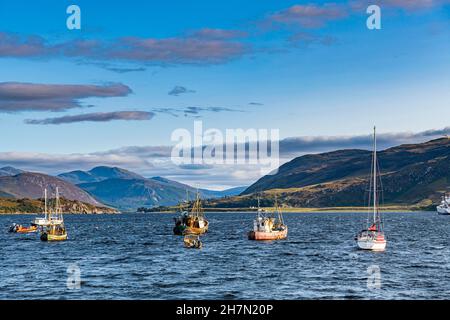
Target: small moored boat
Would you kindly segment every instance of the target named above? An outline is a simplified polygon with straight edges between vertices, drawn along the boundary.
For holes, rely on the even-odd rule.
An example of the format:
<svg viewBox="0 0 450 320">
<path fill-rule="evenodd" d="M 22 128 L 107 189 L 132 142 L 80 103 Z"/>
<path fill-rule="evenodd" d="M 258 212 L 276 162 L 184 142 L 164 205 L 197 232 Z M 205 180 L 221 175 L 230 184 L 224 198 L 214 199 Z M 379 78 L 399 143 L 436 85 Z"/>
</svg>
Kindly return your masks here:
<svg viewBox="0 0 450 320">
<path fill-rule="evenodd" d="M 10 227 L 9 232 L 15 233 L 19 233 L 23 234 L 28 233 L 33 233 L 38 231 L 38 230 L 37 226 L 33 225 L 27 227 L 22 225 L 16 224 L 15 223 Z"/>
<path fill-rule="evenodd" d="M 441 204 L 437 206 L 437 212 L 441 215 L 450 215 L 450 196 L 447 196 L 447 194 L 444 194 L 444 196 L 442 198 Z"/>
<path fill-rule="evenodd" d="M 275 210 L 277 214 L 277 218 L 267 215 L 267 213 L 260 208 L 259 199 L 258 197 L 258 205 L 257 216 L 254 222 L 254 226 L 253 230 L 248 233 L 249 240 L 278 240 L 287 238 L 288 228 L 284 221 L 281 210 L 280 209 L 277 200 L 275 202 Z"/>
<path fill-rule="evenodd" d="M 369 194 L 369 204 L 373 202 L 373 206 L 369 206 L 366 228 L 358 233 L 355 239 L 359 248 L 365 250 L 380 251 L 384 251 L 387 244 L 383 229 L 383 225 L 379 208 L 379 194 L 382 190 L 376 186 L 380 183 L 381 186 L 381 180 L 379 176 L 379 167 L 377 159 L 376 140 L 376 129 L 374 126 L 372 166 L 370 183 Z"/>
<path fill-rule="evenodd" d="M 16 233 L 33 233 L 38 231 L 38 230 L 37 226 L 32 225 L 27 227 L 21 226 L 21 225 L 17 227 Z"/>
<path fill-rule="evenodd" d="M 209 227 L 209 223 L 205 217 L 199 194 L 198 192 L 196 199 L 190 212 L 184 212 L 182 218 L 182 223 L 177 227 L 181 228 L 184 227 L 183 234 L 192 234 L 201 235 L 207 232 Z M 175 228 L 174 231 L 175 233 Z"/>
<path fill-rule="evenodd" d="M 184 236 L 184 246 L 187 248 L 194 248 L 198 249 L 202 248 L 202 243 L 199 236 L 194 234 L 188 234 Z"/>
</svg>

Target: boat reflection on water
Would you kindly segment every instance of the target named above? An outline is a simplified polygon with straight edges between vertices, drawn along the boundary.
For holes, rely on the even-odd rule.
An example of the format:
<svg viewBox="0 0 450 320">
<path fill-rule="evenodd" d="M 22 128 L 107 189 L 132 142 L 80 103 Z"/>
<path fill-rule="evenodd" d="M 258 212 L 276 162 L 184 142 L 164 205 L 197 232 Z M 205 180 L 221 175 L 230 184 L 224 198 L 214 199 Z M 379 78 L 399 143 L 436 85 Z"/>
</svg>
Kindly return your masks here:
<svg viewBox="0 0 450 320">
<path fill-rule="evenodd" d="M 201 249 L 202 247 L 202 243 L 199 236 L 194 234 L 189 234 L 185 235 L 183 240 L 185 248 L 192 248 Z"/>
</svg>

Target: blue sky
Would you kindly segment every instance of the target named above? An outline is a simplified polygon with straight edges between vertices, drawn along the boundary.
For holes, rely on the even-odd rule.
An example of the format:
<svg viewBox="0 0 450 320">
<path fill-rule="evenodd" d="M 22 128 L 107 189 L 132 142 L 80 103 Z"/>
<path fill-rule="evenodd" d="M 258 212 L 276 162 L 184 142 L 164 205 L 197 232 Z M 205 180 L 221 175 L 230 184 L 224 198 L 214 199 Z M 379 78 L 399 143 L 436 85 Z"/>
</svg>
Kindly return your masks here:
<svg viewBox="0 0 450 320">
<path fill-rule="evenodd" d="M 167 1 L 163 2 L 149 1 L 10 1 L 0 0 L 0 122 L 3 137 L 0 144 L 0 165 L 7 164 L 54 173 L 77 167 L 84 169 L 97 164 L 117 164 L 147 175 L 161 174 L 196 185 L 219 188 L 249 183 L 257 177 L 257 173 L 245 175 L 222 169 L 192 172 L 172 168 L 167 164 L 158 168 L 161 159 L 131 159 L 117 156 L 106 158 L 91 156 L 120 148 L 170 146 L 171 132 L 178 128 L 192 129 L 194 120 L 201 119 L 205 128 L 278 128 L 282 139 L 293 137 L 334 137 L 367 135 L 376 123 L 381 134 L 410 132 L 412 139 L 418 139 L 415 133 L 448 127 L 450 116 L 450 3 L 446 0 L 394 0 L 370 1 L 380 5 L 382 12 L 382 30 L 366 29 L 366 6 L 357 7 L 353 1 Z M 59 105 L 38 108 L 33 96 L 21 97 L 21 92 L 31 92 L 30 83 L 34 91 L 47 90 L 41 85 L 62 85 L 48 90 L 65 96 L 45 100 Z M 82 30 L 66 29 L 66 7 L 76 3 L 82 11 Z M 69 124 L 28 124 L 26 120 L 37 120 L 72 117 Z M 98 118 L 98 113 L 115 113 L 94 122 L 72 120 Z M 138 111 L 148 113 L 149 117 L 131 114 L 132 120 L 123 120 L 123 115 Z M 191 92 L 168 95 L 177 85 Z M 63 86 L 83 86 L 81 96 L 73 96 L 73 88 Z M 40 165 L 35 161 L 54 161 L 60 163 L 49 167 Z M 129 88 L 129 93 L 117 92 L 114 84 Z M 22 86 L 12 88 L 5 83 L 18 83 Z M 81 40 L 89 49 L 77 47 Z M 184 112 L 194 106 L 196 114 Z M 98 96 L 102 90 L 108 90 L 107 96 Z"/>
</svg>

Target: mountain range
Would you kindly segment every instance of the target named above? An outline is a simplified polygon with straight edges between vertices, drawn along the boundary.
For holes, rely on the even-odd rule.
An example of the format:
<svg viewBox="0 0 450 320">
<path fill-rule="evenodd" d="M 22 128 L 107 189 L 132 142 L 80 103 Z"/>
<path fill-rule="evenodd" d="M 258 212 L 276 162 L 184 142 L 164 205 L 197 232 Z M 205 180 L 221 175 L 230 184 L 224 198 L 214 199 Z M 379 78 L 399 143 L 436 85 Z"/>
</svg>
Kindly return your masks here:
<svg viewBox="0 0 450 320">
<path fill-rule="evenodd" d="M 146 206 L 175 205 L 190 195 L 191 199 L 198 190 L 202 198 L 213 198 L 236 195 L 244 191 L 247 187 L 240 187 L 222 191 L 218 191 L 194 188 L 188 185 L 161 177 L 146 178 L 136 173 L 117 167 L 98 166 L 88 171 L 77 170 L 60 174 L 56 177 L 38 173 L 28 172 L 11 167 L 0 168 L 0 197 L 16 199 L 26 198 L 35 199 L 42 197 L 43 189 L 47 188 L 50 194 L 54 194 L 57 185 L 60 189 L 62 197 L 71 200 L 75 200 L 98 206 L 104 205 L 128 211 L 133 211 L 140 207 Z"/>
<path fill-rule="evenodd" d="M 22 170 L 20 170 L 13 167 L 8 166 L 6 167 L 0 168 L 0 177 L 7 176 L 13 176 L 25 172 Z"/>
<path fill-rule="evenodd" d="M 203 189 L 196 189 L 188 185 L 161 177 L 146 178 L 133 172 L 123 169 L 115 167 L 97 167 L 89 171 L 75 171 L 59 174 L 60 178 L 75 184 L 80 188 L 86 191 L 104 204 L 124 210 L 134 210 L 139 207 L 147 207 L 173 205 L 185 199 L 190 195 L 192 198 L 198 190 L 202 198 L 216 198 L 228 195 L 236 195 L 242 192 L 246 188 L 234 188 L 230 190 L 220 191 L 215 191 Z"/>
<path fill-rule="evenodd" d="M 256 204 L 256 198 L 262 193 L 262 206 L 272 206 L 276 197 L 284 207 L 318 208 L 325 207 L 359 207 L 367 204 L 366 198 L 372 153 L 366 150 L 347 149 L 323 153 L 300 156 L 282 165 L 275 174 L 266 175 L 247 188 L 242 187 L 221 191 L 194 188 L 188 185 L 161 177 L 146 178 L 138 174 L 121 168 L 101 166 L 88 171 L 79 170 L 63 173 L 55 177 L 39 173 L 26 172 L 12 167 L 0 168 L 0 197 L 16 199 L 26 198 L 35 199 L 42 197 L 42 191 L 45 187 L 53 194 L 57 185 L 60 189 L 63 197 L 69 200 L 79 201 L 98 206 L 108 206 L 128 211 L 143 207 L 173 206 L 186 198 L 188 193 L 192 199 L 197 190 L 210 208 L 247 208 Z M 379 151 L 378 154 L 384 191 L 383 196 L 385 204 L 414 206 L 422 208 L 430 207 L 438 202 L 443 192 L 448 192 L 450 184 L 450 139 L 442 138 L 423 143 L 402 145 Z"/>
<path fill-rule="evenodd" d="M 57 186 L 59 189 L 61 197 L 66 199 L 79 201 L 93 205 L 98 206 L 102 205 L 102 203 L 80 188 L 70 183 L 59 178 L 39 173 L 26 172 L 22 172 L 18 174 L 0 177 L 0 192 L 3 198 L 7 198 L 20 199 L 24 198 L 33 199 L 43 198 L 43 192 L 44 188 L 47 188 L 49 196 L 50 197 L 55 194 Z"/>
<path fill-rule="evenodd" d="M 249 187 L 238 197 L 210 201 L 209 205 L 219 207 L 229 206 L 244 208 L 255 204 L 257 195 L 263 193 L 263 200 L 267 206 L 273 205 L 275 196 L 283 206 L 307 208 L 361 206 L 367 205 L 367 199 L 366 195 L 368 187 L 372 153 L 365 150 L 349 149 L 317 154 L 300 156 L 281 166 L 276 174 L 264 176 Z M 415 206 L 423 208 L 430 207 L 438 202 L 443 193 L 449 191 L 450 183 L 450 138 L 442 138 L 423 143 L 402 145 L 377 152 L 381 173 L 384 203 L 391 205 L 404 205 Z"/>
</svg>

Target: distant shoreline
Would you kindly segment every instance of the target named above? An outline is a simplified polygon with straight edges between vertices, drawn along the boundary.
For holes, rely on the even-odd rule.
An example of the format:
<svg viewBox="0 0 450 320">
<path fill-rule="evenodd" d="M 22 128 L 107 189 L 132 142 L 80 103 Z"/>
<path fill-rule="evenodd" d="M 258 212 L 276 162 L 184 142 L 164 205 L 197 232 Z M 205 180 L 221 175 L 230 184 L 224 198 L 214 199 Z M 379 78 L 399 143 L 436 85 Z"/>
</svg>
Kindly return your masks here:
<svg viewBox="0 0 450 320">
<path fill-rule="evenodd" d="M 326 207 L 322 208 L 281 208 L 281 211 L 287 213 L 314 213 L 337 212 L 354 212 L 367 213 L 368 209 L 365 207 Z M 424 208 L 404 206 L 388 206 L 380 208 L 380 211 L 385 212 L 413 212 L 428 211 L 433 212 L 434 210 L 430 208 Z M 252 213 L 256 212 L 256 208 L 204 208 L 204 212 L 245 212 Z M 166 208 L 161 207 L 157 208 L 153 208 L 139 213 L 175 213 L 179 212 L 179 208 L 168 207 Z M 270 207 L 268 208 L 261 208 L 271 213 L 274 209 Z"/>
<path fill-rule="evenodd" d="M 322 208 L 281 208 L 282 212 L 287 213 L 324 213 L 328 212 L 357 213 L 367 213 L 368 209 L 365 207 L 326 207 Z M 82 212 L 69 212 L 63 214 L 67 215 L 111 215 L 135 213 L 136 214 L 154 213 L 169 214 L 175 214 L 179 212 L 179 207 L 159 207 L 157 208 L 150 208 L 146 211 L 136 212 L 137 211 L 107 212 L 88 213 Z M 380 211 L 393 213 L 400 212 L 434 212 L 435 210 L 431 208 L 425 208 L 402 206 L 387 206 L 380 208 Z M 204 212 L 209 213 L 227 213 L 232 212 L 255 213 L 257 209 L 253 208 L 204 208 Z M 0 215 L 42 215 L 42 213 L 18 212 L 0 212 Z M 270 207 L 262 208 L 263 210 L 271 213 L 274 209 Z"/>
<path fill-rule="evenodd" d="M 113 212 L 97 213 L 85 213 L 81 212 L 77 213 L 70 212 L 66 213 L 62 213 L 65 215 L 114 215 L 121 214 L 120 212 L 112 213 Z M 21 212 L 0 212 L 0 216 L 5 215 L 27 215 L 40 216 L 44 216 L 44 214 L 43 213 L 39 213 Z M 122 213 L 126 213 L 128 212 L 124 212 Z"/>
</svg>

